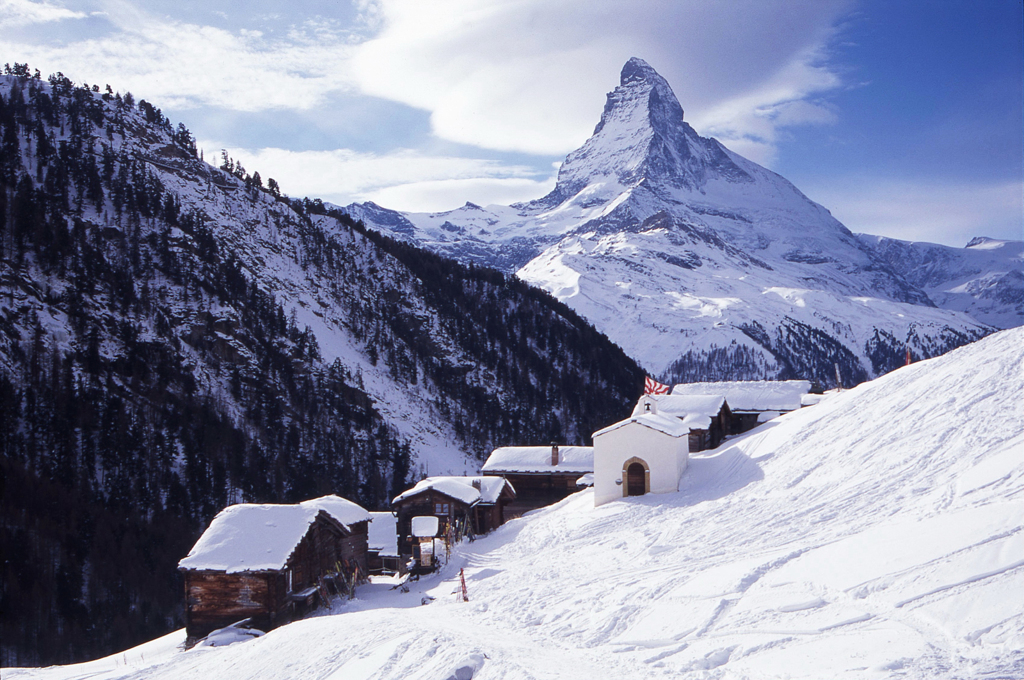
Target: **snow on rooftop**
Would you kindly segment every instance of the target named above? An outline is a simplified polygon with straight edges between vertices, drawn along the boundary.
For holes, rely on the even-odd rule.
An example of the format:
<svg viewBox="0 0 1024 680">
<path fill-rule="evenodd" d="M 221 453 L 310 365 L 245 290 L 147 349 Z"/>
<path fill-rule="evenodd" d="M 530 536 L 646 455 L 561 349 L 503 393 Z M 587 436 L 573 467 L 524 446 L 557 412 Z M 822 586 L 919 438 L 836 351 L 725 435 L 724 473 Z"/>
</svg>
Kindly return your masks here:
<svg viewBox="0 0 1024 680">
<path fill-rule="evenodd" d="M 632 412 L 634 416 L 646 413 L 647 399 L 654 400 L 658 415 L 672 416 L 681 419 L 689 429 L 709 429 L 712 419 L 718 415 L 726 401 L 722 395 L 667 395 L 643 395 Z"/>
<path fill-rule="evenodd" d="M 238 504 L 227 507 L 217 515 L 186 557 L 179 562 L 180 569 L 225 571 L 229 573 L 245 571 L 278 570 L 282 568 L 319 513 L 323 511 L 347 527 L 354 522 L 369 520 L 369 513 L 356 504 L 334 495 L 331 495 L 294 505 L 278 504 Z"/>
<path fill-rule="evenodd" d="M 510 446 L 495 449 L 481 468 L 483 472 L 496 473 L 514 472 L 533 473 L 557 472 L 562 473 L 585 473 L 594 471 L 593 454 L 593 447 L 583 446 L 559 446 L 558 465 L 551 466 L 552 447 L 548 446 Z"/>
<path fill-rule="evenodd" d="M 732 411 L 791 411 L 801 408 L 801 396 L 811 391 L 810 381 L 794 380 L 792 381 L 730 381 L 678 384 L 673 387 L 670 396 L 699 395 L 723 395 Z"/>
<path fill-rule="evenodd" d="M 413 536 L 418 538 L 427 537 L 432 537 L 437 535 L 439 527 L 439 518 L 435 516 L 418 516 L 411 519 L 411 531 Z"/>
<path fill-rule="evenodd" d="M 397 518 L 389 512 L 370 512 L 371 519 L 368 529 L 368 549 L 377 551 L 380 556 L 398 556 L 397 532 L 396 528 Z"/>
<path fill-rule="evenodd" d="M 511 489 L 511 485 L 501 477 L 487 476 L 438 476 L 425 478 L 419 482 L 412 488 L 395 497 L 392 503 L 396 503 L 427 490 L 432 489 L 468 505 L 478 503 L 491 504 L 496 503 L 506 485 Z"/>
<path fill-rule="evenodd" d="M 244 571 L 277 570 L 282 568 L 321 510 L 312 506 L 239 504 L 227 507 L 217 515 L 186 557 L 179 562 L 179 568 L 185 569 L 225 571 L 229 573 Z"/>
<path fill-rule="evenodd" d="M 362 507 L 353 502 L 335 495 L 328 495 L 320 498 L 305 501 L 299 505 L 318 508 L 324 510 L 347 528 L 354 524 L 370 520 L 370 513 Z"/>
<path fill-rule="evenodd" d="M 642 413 L 618 422 L 594 433 L 594 437 L 602 435 L 632 423 L 636 423 L 674 437 L 680 437 L 688 434 L 691 428 L 691 424 L 678 417 L 652 413 Z"/>
</svg>

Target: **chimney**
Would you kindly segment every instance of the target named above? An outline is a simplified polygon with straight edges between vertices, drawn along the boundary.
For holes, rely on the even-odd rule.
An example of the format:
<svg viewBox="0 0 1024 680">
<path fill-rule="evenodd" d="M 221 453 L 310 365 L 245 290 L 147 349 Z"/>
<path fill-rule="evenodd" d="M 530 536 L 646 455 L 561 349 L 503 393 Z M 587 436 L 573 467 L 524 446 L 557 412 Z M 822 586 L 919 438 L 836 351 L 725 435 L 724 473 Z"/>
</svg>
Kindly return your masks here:
<svg viewBox="0 0 1024 680">
<path fill-rule="evenodd" d="M 472 480 L 472 484 L 473 488 L 479 491 L 481 490 L 482 485 L 482 481 L 478 478 Z"/>
<path fill-rule="evenodd" d="M 551 447 L 551 466 L 557 466 L 559 462 L 559 447 L 557 443 L 552 442 Z"/>
</svg>

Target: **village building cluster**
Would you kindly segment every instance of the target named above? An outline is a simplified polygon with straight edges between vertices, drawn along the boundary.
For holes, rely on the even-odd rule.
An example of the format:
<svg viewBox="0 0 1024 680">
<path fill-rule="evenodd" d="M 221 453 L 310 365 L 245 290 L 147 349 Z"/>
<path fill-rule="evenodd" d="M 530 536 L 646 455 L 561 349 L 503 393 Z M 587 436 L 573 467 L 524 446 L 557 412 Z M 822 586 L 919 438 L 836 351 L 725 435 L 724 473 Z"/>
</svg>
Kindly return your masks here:
<svg viewBox="0 0 1024 680">
<path fill-rule="evenodd" d="M 623 497 L 677 491 L 691 453 L 716 448 L 727 436 L 741 434 L 780 415 L 817 402 L 808 381 L 749 381 L 682 384 L 646 393 L 638 401 L 629 417 L 593 433 L 593 446 L 512 446 L 496 448 L 481 468 L 481 476 L 438 476 L 425 478 L 393 499 L 391 512 L 370 512 L 346 499 L 330 495 L 293 505 L 241 504 L 230 506 L 217 515 L 179 567 L 184 577 L 187 636 L 192 644 L 215 630 L 246 619 L 264 631 L 289 622 L 338 595 L 349 594 L 372 573 L 423 574 L 435 569 L 456 542 L 477 537 L 528 511 L 553 504 L 584 487 L 593 485 L 595 507 Z"/>
</svg>

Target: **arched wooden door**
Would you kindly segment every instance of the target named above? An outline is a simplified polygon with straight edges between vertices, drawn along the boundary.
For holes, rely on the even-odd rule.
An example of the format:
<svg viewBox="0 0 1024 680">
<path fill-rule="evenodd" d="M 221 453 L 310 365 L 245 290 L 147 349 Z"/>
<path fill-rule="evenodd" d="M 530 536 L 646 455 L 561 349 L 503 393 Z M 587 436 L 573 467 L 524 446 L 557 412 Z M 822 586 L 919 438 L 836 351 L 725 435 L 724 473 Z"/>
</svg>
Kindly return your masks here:
<svg viewBox="0 0 1024 680">
<path fill-rule="evenodd" d="M 645 494 L 645 468 L 641 463 L 635 462 L 628 466 L 627 471 L 627 496 L 641 496 Z"/>
</svg>

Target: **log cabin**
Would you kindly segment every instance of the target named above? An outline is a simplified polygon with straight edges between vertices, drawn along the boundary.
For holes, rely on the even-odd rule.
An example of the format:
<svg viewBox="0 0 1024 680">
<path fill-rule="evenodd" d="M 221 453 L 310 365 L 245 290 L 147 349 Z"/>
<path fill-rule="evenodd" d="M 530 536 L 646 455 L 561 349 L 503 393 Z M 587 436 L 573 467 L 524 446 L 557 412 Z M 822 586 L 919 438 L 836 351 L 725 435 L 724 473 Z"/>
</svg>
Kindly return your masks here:
<svg viewBox="0 0 1024 680">
<path fill-rule="evenodd" d="M 517 517 L 528 511 L 556 503 L 578 490 L 581 477 L 594 472 L 593 446 L 561 446 L 554 443 L 550 446 L 510 446 L 495 449 L 481 468 L 483 475 L 504 477 L 515 488 L 516 498 L 506 506 L 506 519 Z"/>
<path fill-rule="evenodd" d="M 800 380 L 787 381 L 729 381 L 677 384 L 672 388 L 671 396 L 687 396 L 714 395 L 724 397 L 730 408 L 729 422 L 726 434 L 739 434 L 747 431 L 764 422 L 813 402 L 807 399 L 812 387 L 810 381 Z"/>
<path fill-rule="evenodd" d="M 289 622 L 317 606 L 321 584 L 328 584 L 336 592 L 346 591 L 367 575 L 367 528 L 369 513 L 358 505 L 336 496 L 328 496 L 295 505 L 241 504 L 230 506 L 217 515 L 189 553 L 178 565 L 184 580 L 187 644 L 193 644 L 213 631 L 244 619 L 260 630 L 269 630 Z"/>
<path fill-rule="evenodd" d="M 413 516 L 434 516 L 438 518 L 438 537 L 443 538 L 450 533 L 456 541 L 463 535 L 477 535 L 489 532 L 505 522 L 504 507 L 516 498 L 516 493 L 511 484 L 499 477 L 465 476 L 438 476 L 426 478 L 392 500 L 392 507 L 397 518 L 396 525 L 399 553 L 404 557 L 416 557 L 418 542 L 412 540 L 411 525 Z"/>
<path fill-rule="evenodd" d="M 731 410 L 726 398 L 720 395 L 696 395 L 648 394 L 641 397 L 633 411 L 632 416 L 655 412 L 665 416 L 678 418 L 688 429 L 688 452 L 693 453 L 716 448 L 730 431 L 732 420 Z"/>
</svg>

